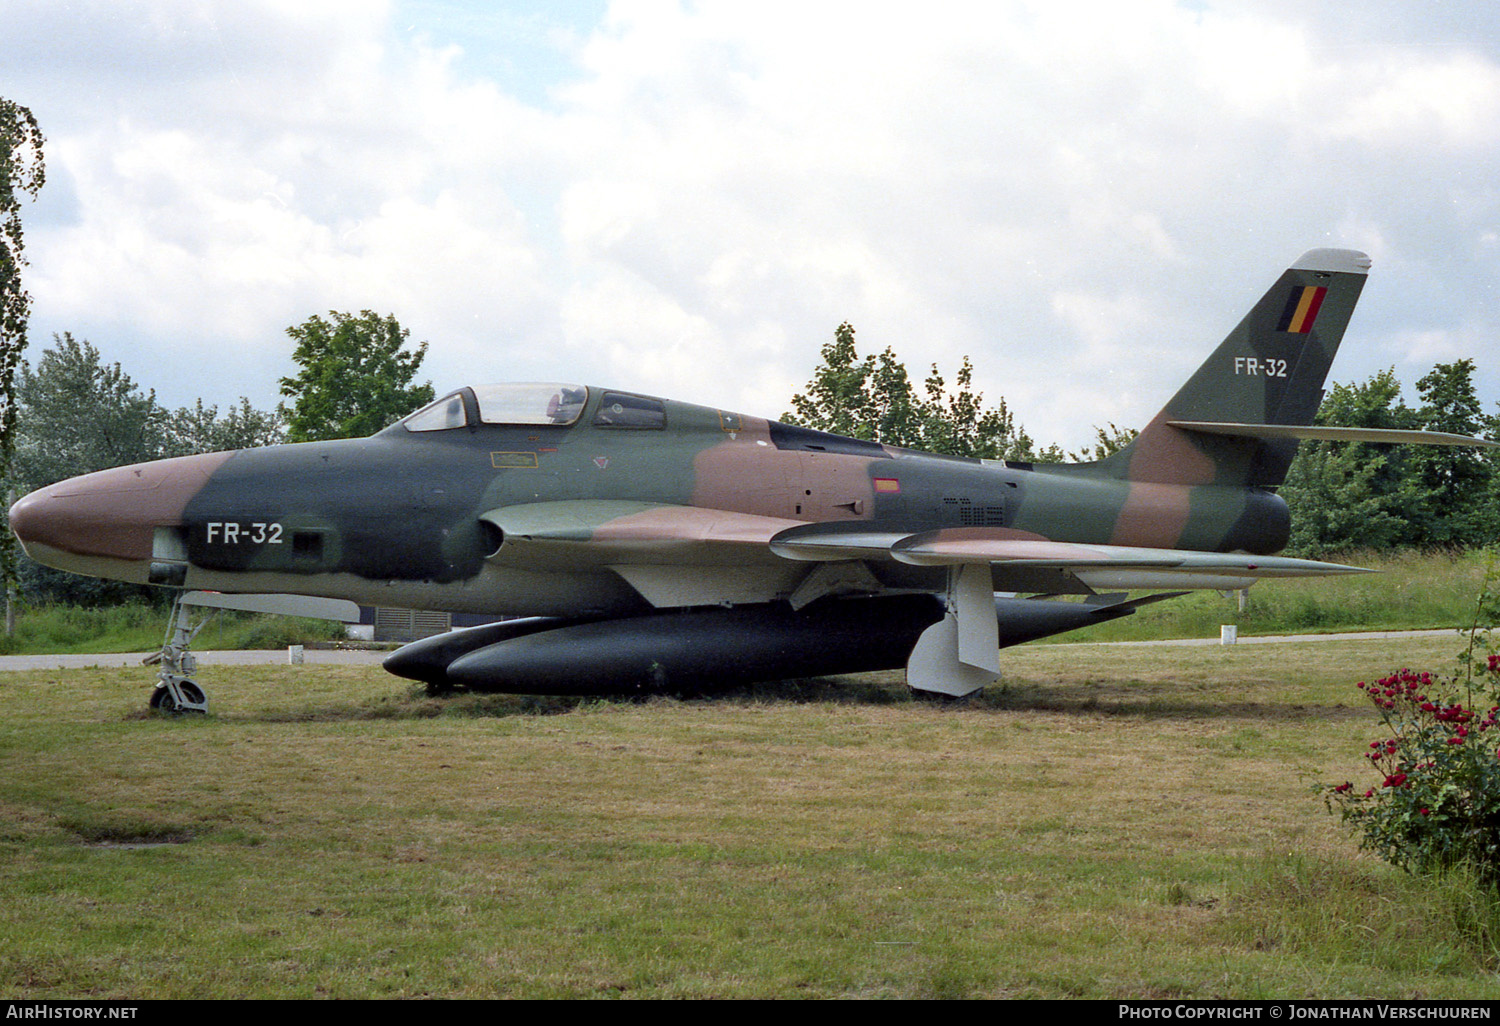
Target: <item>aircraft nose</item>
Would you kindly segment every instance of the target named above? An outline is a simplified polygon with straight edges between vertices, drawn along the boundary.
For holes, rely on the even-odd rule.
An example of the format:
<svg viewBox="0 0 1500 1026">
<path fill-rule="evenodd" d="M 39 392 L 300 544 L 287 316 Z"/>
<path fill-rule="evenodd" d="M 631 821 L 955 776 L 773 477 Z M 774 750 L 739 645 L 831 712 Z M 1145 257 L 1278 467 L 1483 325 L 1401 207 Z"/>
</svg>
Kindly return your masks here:
<svg viewBox="0 0 1500 1026">
<path fill-rule="evenodd" d="M 34 491 L 16 502 L 9 511 L 10 525 L 30 557 L 53 567 L 110 576 L 96 560 L 150 561 L 156 527 L 181 525 L 184 508 L 211 475 L 232 453 L 213 453 L 110 469 L 73 478 Z"/>
</svg>

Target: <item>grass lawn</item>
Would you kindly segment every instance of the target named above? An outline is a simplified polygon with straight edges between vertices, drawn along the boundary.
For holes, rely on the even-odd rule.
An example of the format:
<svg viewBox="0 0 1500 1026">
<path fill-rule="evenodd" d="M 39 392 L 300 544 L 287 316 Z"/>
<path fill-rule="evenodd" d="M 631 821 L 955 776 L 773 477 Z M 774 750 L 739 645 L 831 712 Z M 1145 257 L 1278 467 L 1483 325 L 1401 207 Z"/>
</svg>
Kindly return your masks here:
<svg viewBox="0 0 1500 1026">
<path fill-rule="evenodd" d="M 1051 645 L 1006 650 L 1007 682 L 961 704 L 914 700 L 895 673 L 759 686 L 704 700 L 574 701 L 475 696 L 437 701 L 374 668 L 220 668 L 206 675 L 217 715 L 173 720 L 143 714 L 150 672 L 99 670 L 0 675 L 0 991 L 11 997 L 1144 997 L 1500 997 L 1500 910 L 1468 881 L 1412 879 L 1362 853 L 1313 788 L 1370 773 L 1360 753 L 1379 731 L 1354 682 L 1402 666 L 1446 668 L 1461 642 L 1454 638 L 1166 649 Z"/>
</svg>

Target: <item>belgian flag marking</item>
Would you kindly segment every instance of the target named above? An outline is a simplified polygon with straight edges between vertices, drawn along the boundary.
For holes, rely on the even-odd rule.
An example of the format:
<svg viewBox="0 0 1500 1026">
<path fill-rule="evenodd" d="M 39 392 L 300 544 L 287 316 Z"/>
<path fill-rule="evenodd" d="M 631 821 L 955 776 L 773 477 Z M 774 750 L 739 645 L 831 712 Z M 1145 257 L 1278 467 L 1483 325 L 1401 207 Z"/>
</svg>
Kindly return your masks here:
<svg viewBox="0 0 1500 1026">
<path fill-rule="evenodd" d="M 1277 331 L 1301 334 L 1311 331 L 1327 290 L 1325 286 L 1302 286 L 1292 290 L 1286 307 L 1277 325 Z"/>
</svg>

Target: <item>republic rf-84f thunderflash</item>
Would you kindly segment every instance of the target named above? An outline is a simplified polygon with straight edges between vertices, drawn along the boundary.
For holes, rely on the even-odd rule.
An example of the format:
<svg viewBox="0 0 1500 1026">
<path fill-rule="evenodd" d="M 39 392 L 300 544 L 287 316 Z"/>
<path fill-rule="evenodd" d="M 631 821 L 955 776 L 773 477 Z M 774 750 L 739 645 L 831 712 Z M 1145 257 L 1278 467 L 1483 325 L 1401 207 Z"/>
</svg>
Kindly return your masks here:
<svg viewBox="0 0 1500 1026">
<path fill-rule="evenodd" d="M 593 694 L 683 689 L 765 679 L 905 667 L 912 688 L 962 696 L 998 679 L 1000 648 L 1130 614 L 1141 605 L 1189 589 L 1241 589 L 1260 579 L 1357 572 L 1358 568 L 1276 556 L 1290 537 L 1288 507 L 1276 494 L 1302 438 L 1471 445 L 1495 444 L 1437 433 L 1311 426 L 1332 360 L 1367 276 L 1369 259 L 1355 251 L 1315 249 L 1295 261 L 1130 446 L 1097 463 L 1040 465 L 926 454 L 622 390 L 550 383 L 460 388 L 372 437 L 185 457 L 102 471 L 36 490 L 13 506 L 9 522 L 32 559 L 83 574 L 202 592 L 280 596 L 524 617 L 428 638 L 392 653 L 385 668 L 433 687 L 535 693 Z M 175 710 L 206 710 L 186 649 L 192 633 L 180 606 L 152 705 Z"/>
</svg>

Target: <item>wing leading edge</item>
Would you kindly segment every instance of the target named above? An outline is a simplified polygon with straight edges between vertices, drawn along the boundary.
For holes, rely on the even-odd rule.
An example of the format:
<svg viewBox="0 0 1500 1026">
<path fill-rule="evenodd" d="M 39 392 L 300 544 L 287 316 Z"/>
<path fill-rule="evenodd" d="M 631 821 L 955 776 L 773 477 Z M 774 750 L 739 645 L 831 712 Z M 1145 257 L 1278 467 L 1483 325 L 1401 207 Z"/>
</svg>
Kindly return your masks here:
<svg viewBox="0 0 1500 1026">
<path fill-rule="evenodd" d="M 983 563 L 991 565 L 998 590 L 1009 590 L 1005 585 L 1008 575 L 1040 570 L 1054 570 L 1070 575 L 1091 588 L 1139 590 L 1170 588 L 1201 588 L 1228 590 L 1246 587 L 1260 579 L 1331 575 L 1368 572 L 1365 568 L 1287 557 L 1059 542 L 1017 536 L 1017 532 L 1001 528 L 953 528 L 909 534 L 896 532 L 848 531 L 816 524 L 785 530 L 770 539 L 770 550 L 788 559 L 822 561 L 883 558 L 918 566 L 949 567 Z"/>
<path fill-rule="evenodd" d="M 856 523 L 821 524 L 707 508 L 611 500 L 579 500 L 511 506 L 485 513 L 481 519 L 496 529 L 501 539 L 490 559 L 515 565 L 564 564 L 575 567 L 677 566 L 707 572 L 716 567 L 763 567 L 795 571 L 795 564 L 879 561 L 936 568 L 983 564 L 991 566 L 998 590 L 1027 590 L 1036 570 L 1065 573 L 1093 589 L 1153 590 L 1171 588 L 1235 589 L 1262 579 L 1362 573 L 1364 568 L 1288 557 L 1049 541 L 1004 528 L 958 527 L 912 533 Z M 1016 577 L 1021 587 L 1006 587 L 1008 575 Z"/>
</svg>

